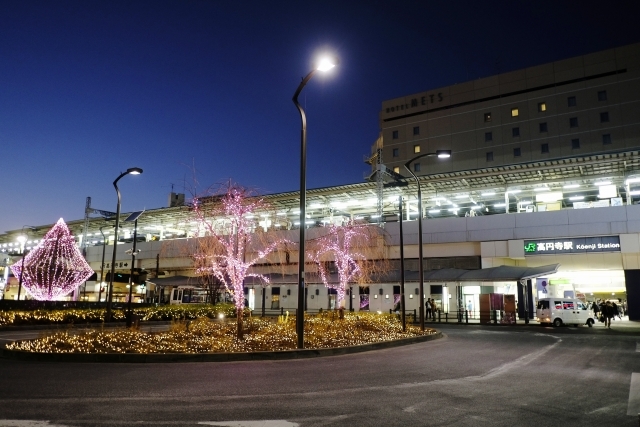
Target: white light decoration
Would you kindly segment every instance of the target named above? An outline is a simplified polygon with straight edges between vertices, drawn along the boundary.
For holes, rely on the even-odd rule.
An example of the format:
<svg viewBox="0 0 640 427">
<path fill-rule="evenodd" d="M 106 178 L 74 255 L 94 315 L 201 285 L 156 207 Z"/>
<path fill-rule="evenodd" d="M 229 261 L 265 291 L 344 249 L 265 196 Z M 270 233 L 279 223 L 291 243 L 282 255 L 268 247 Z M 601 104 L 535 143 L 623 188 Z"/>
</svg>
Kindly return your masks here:
<svg viewBox="0 0 640 427">
<path fill-rule="evenodd" d="M 24 263 L 20 262 L 10 266 L 16 277 L 22 277 L 23 285 L 28 293 L 38 300 L 55 300 L 68 294 L 74 290 L 83 282 L 92 275 L 93 271 L 84 259 L 75 244 L 75 240 L 61 217 L 51 230 L 45 235 L 41 241 L 24 259 Z"/>
</svg>

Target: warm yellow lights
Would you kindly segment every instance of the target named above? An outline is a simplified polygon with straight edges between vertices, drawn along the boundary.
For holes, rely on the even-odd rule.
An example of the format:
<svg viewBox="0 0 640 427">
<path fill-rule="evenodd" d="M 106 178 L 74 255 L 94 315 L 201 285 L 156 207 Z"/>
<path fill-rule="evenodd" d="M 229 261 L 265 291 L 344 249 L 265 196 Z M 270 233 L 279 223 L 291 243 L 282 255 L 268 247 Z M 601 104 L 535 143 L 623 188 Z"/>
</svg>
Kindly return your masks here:
<svg viewBox="0 0 640 427">
<path fill-rule="evenodd" d="M 278 351 L 296 349 L 297 343 L 295 316 L 282 316 L 279 322 L 257 318 L 247 318 L 244 323 L 245 331 L 244 340 L 236 340 L 236 321 L 221 322 L 203 318 L 188 322 L 180 322 L 172 324 L 169 331 L 156 333 L 145 332 L 129 329 L 119 329 L 110 331 L 94 330 L 84 333 L 57 332 L 39 339 L 12 343 L 6 347 L 10 349 L 44 353 L 188 353 Z M 429 328 L 423 332 L 417 327 L 407 325 L 407 332 L 402 332 L 402 325 L 396 316 L 377 313 L 345 313 L 342 320 L 337 312 L 326 312 L 313 316 L 305 316 L 304 328 L 305 348 L 312 349 L 352 346 L 432 334 L 437 332 Z"/>
</svg>

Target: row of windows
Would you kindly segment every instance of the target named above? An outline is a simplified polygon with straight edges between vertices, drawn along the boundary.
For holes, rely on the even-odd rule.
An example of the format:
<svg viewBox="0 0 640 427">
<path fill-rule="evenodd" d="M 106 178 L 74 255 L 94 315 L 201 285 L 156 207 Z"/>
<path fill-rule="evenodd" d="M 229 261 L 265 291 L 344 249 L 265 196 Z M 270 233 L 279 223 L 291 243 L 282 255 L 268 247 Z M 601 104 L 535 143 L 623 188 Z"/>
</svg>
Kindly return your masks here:
<svg viewBox="0 0 640 427">
<path fill-rule="evenodd" d="M 600 112 L 600 122 L 605 123 L 610 121 L 609 112 Z M 569 128 L 574 128 L 578 127 L 578 117 L 569 118 Z M 540 132 L 548 132 L 547 122 L 544 122 L 539 124 Z M 520 136 L 519 126 L 512 128 L 512 136 L 516 137 Z M 420 135 L 420 127 L 416 125 L 413 129 L 413 135 L 415 136 Z M 492 132 L 485 132 L 485 141 L 492 141 Z M 397 129 L 392 132 L 392 139 L 399 139 L 399 133 Z M 491 122 L 491 113 L 485 113 L 485 122 Z M 518 116 L 518 109 L 515 107 L 512 111 L 512 116 Z M 541 111 L 546 111 L 546 105 L 542 103 L 538 106 L 542 105 L 544 109 Z M 606 98 L 606 90 L 605 93 L 605 100 Z M 574 96 L 569 98 L 575 98 Z"/>
<path fill-rule="evenodd" d="M 612 144 L 611 134 L 602 134 L 602 145 L 608 145 Z M 571 149 L 580 149 L 580 142 L 579 138 L 571 139 Z M 541 150 L 541 154 L 546 154 L 550 153 L 549 144 L 547 143 L 542 143 L 540 146 Z M 513 149 L 513 157 L 521 157 L 522 154 L 520 146 Z M 494 160 L 493 152 L 486 152 L 486 161 L 489 162 Z"/>
<path fill-rule="evenodd" d="M 567 99 L 567 103 L 568 107 L 573 107 L 577 106 L 577 101 L 576 96 L 569 96 Z M 607 94 L 606 90 L 602 90 L 597 92 L 598 101 L 607 101 Z M 547 110 L 546 102 L 539 102 L 538 105 L 538 112 L 546 112 Z M 519 107 L 515 107 L 511 109 L 511 117 L 519 117 Z M 487 112 L 489 113 L 484 113 L 484 122 L 491 122 L 491 112 Z"/>
</svg>

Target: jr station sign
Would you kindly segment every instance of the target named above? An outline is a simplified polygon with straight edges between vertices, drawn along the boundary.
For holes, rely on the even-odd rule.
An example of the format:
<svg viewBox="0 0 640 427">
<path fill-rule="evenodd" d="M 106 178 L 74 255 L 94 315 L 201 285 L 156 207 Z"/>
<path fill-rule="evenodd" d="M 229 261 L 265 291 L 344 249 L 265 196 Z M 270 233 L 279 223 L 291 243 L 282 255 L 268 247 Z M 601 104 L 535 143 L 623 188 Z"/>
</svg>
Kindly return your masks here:
<svg viewBox="0 0 640 427">
<path fill-rule="evenodd" d="M 603 252 L 620 252 L 620 241 L 619 236 L 602 236 L 598 237 L 588 237 L 576 238 L 554 239 L 524 240 L 524 247 L 525 256 L 537 255 L 558 254 L 588 253 Z"/>
</svg>

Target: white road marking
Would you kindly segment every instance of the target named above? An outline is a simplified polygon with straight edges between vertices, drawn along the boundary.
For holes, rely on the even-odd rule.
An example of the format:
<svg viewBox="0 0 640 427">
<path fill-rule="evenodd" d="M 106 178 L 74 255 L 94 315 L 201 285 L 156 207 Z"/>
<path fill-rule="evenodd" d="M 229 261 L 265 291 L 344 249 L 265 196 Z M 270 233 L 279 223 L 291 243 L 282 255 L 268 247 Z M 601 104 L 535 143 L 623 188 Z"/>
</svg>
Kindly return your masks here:
<svg viewBox="0 0 640 427">
<path fill-rule="evenodd" d="M 5 427 L 69 427 L 57 424 L 52 424 L 48 421 L 36 420 L 12 420 L 0 419 L 0 426 Z"/>
<path fill-rule="evenodd" d="M 640 373 L 632 373 L 631 381 L 630 386 L 628 406 L 627 415 L 636 416 L 640 413 Z"/>
<path fill-rule="evenodd" d="M 291 422 L 284 420 L 255 420 L 251 421 L 233 421 L 211 422 L 204 421 L 197 424 L 201 425 L 208 425 L 224 427 L 299 427 L 299 424 Z"/>
</svg>

